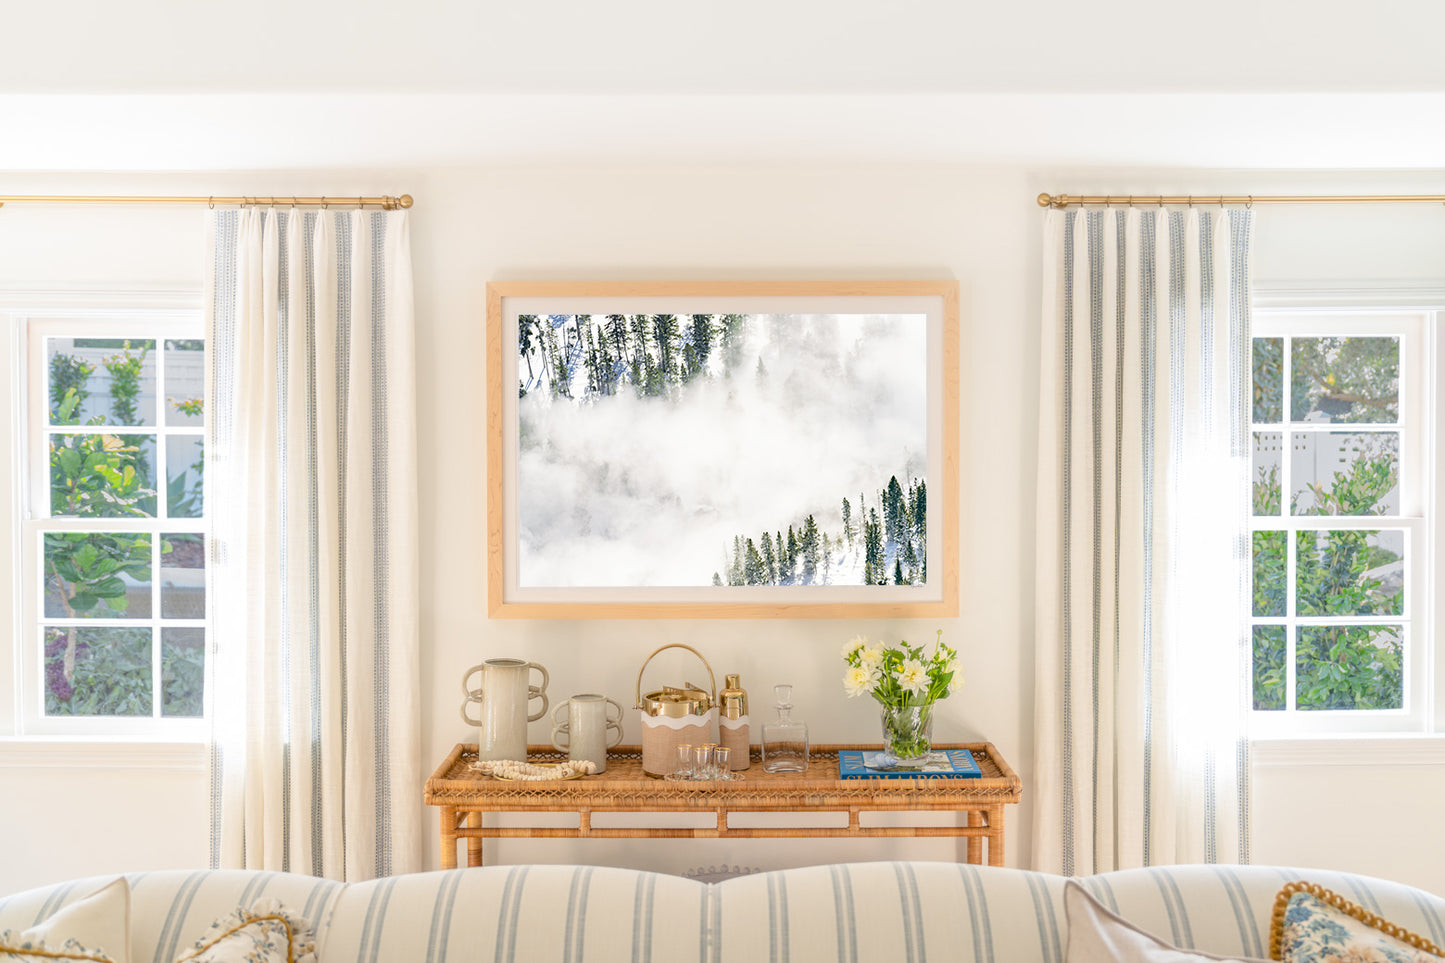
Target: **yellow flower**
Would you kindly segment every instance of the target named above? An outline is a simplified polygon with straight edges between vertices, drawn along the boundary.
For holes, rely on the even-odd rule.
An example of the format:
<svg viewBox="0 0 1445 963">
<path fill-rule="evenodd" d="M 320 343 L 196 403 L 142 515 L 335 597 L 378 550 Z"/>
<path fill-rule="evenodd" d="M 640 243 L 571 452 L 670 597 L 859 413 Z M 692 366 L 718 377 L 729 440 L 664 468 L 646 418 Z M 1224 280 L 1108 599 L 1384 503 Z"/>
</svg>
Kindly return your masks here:
<svg viewBox="0 0 1445 963">
<path fill-rule="evenodd" d="M 859 658 L 861 666 L 872 672 L 879 670 L 885 657 L 881 646 L 870 643 L 859 652 Z"/>
</svg>

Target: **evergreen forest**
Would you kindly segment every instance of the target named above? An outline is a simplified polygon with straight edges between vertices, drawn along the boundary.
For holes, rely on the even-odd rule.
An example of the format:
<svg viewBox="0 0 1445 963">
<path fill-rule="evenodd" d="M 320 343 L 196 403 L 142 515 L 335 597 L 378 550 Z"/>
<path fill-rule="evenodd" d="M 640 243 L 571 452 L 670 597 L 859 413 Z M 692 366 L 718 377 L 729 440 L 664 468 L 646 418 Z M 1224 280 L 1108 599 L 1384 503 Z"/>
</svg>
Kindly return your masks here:
<svg viewBox="0 0 1445 963">
<path fill-rule="evenodd" d="M 713 585 L 819 585 L 834 584 L 899 585 L 926 584 L 927 575 L 926 550 L 926 481 L 911 478 L 906 489 L 895 476 L 876 494 L 870 507 L 861 492 L 855 502 L 844 496 L 841 501 L 841 527 L 831 532 L 820 528 L 813 514 L 774 532 L 763 531 L 758 537 L 738 534 L 729 550 L 725 571 L 713 573 Z"/>
<path fill-rule="evenodd" d="M 629 389 L 640 397 L 661 397 L 699 377 L 730 373 L 737 365 L 749 320 L 748 315 L 613 314 L 609 315 L 523 315 L 519 317 L 518 346 L 519 398 L 545 387 L 553 397 L 579 401 L 610 396 Z"/>
</svg>

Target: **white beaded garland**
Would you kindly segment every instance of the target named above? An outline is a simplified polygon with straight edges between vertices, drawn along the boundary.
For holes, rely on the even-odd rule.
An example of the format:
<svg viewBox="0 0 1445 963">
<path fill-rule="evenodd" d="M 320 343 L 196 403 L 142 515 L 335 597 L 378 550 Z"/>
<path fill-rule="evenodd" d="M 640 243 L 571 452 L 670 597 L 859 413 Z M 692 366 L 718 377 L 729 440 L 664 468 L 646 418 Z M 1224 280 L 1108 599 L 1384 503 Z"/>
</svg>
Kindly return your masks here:
<svg viewBox="0 0 1445 963">
<path fill-rule="evenodd" d="M 473 762 L 471 768 L 476 771 L 504 779 L 524 781 L 547 781 L 571 778 L 580 774 L 592 774 L 596 772 L 596 764 L 586 760 L 571 760 L 552 766 L 539 765 L 517 760 L 494 760 Z"/>
</svg>

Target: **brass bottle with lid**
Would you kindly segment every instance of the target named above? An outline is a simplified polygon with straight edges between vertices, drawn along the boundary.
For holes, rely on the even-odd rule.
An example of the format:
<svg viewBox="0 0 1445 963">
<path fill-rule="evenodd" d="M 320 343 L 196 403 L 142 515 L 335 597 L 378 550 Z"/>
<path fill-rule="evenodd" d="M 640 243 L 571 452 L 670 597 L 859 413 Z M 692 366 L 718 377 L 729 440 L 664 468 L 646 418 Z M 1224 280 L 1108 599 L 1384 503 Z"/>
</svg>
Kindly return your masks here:
<svg viewBox="0 0 1445 963">
<path fill-rule="evenodd" d="M 749 723 L 747 693 L 740 685 L 740 675 L 730 674 L 725 676 L 725 686 L 719 695 L 720 711 L 720 744 L 730 749 L 729 764 L 731 771 L 748 770 L 750 763 L 750 727 Z"/>
</svg>

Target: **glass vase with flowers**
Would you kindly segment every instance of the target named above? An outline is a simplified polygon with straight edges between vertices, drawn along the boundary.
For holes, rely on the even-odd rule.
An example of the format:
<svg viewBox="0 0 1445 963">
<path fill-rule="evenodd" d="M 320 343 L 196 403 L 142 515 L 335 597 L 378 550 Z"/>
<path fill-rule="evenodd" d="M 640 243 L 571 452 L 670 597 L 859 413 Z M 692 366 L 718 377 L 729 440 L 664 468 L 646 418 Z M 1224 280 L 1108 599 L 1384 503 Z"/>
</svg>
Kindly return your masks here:
<svg viewBox="0 0 1445 963">
<path fill-rule="evenodd" d="M 962 684 L 955 650 L 942 642 L 939 629 L 931 654 L 922 646 L 912 646 L 905 639 L 890 647 L 858 635 L 845 644 L 842 654 L 846 667 L 842 684 L 849 698 L 868 694 L 881 706 L 884 764 L 896 768 L 917 768 L 923 765 L 931 749 L 933 717 L 936 702 L 946 697 Z"/>
</svg>

